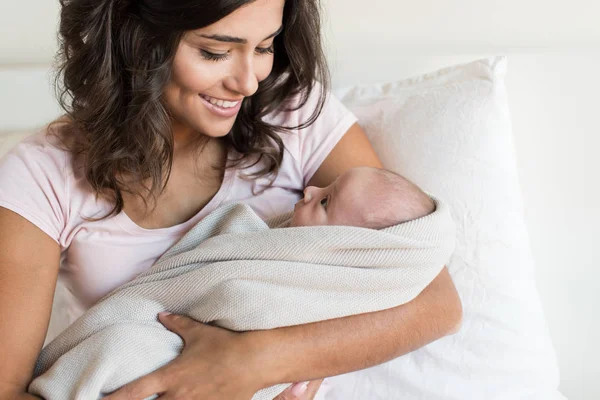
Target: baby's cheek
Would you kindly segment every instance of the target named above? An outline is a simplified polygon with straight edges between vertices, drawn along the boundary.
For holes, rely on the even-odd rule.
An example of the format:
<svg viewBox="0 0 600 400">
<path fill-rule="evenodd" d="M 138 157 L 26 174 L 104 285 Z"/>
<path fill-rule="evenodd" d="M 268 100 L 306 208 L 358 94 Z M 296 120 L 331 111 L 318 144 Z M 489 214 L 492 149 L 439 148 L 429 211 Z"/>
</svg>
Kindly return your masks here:
<svg viewBox="0 0 600 400">
<path fill-rule="evenodd" d="M 291 225 L 292 226 L 309 226 L 313 225 L 311 219 L 311 217 L 309 213 L 301 212 L 301 210 L 297 210 L 299 211 L 296 211 L 292 218 Z"/>
<path fill-rule="evenodd" d="M 299 214 L 297 210 L 292 216 L 291 221 L 289 226 L 292 227 L 297 226 L 301 226 L 299 219 Z"/>
</svg>

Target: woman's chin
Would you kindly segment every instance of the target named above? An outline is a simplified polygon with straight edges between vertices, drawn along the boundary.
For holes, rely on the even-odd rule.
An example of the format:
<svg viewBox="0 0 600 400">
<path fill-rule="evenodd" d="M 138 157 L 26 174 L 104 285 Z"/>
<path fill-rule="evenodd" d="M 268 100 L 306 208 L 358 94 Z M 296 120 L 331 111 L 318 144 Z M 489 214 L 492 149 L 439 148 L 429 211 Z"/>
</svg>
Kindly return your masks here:
<svg viewBox="0 0 600 400">
<path fill-rule="evenodd" d="M 226 127 L 222 129 L 212 129 L 209 131 L 204 130 L 203 133 L 206 136 L 214 138 L 218 138 L 227 136 L 231 131 L 231 127 Z"/>
</svg>

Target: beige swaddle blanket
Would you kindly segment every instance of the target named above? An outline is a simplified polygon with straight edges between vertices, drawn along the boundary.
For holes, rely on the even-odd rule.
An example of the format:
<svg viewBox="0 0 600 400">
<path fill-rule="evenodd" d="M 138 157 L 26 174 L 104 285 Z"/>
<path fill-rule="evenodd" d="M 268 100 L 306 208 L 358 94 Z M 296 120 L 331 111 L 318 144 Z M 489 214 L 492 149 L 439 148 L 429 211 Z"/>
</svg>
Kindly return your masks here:
<svg viewBox="0 0 600 400">
<path fill-rule="evenodd" d="M 157 313 L 163 311 L 186 315 L 201 322 L 212 322 L 229 330 L 244 331 L 295 325 L 391 308 L 407 302 L 414 298 L 434 279 L 449 260 L 455 244 L 454 224 L 448 208 L 444 203 L 432 196 L 437 211 L 425 217 L 380 230 L 343 226 L 287 227 L 292 214 L 288 213 L 265 222 L 258 217 L 249 206 L 239 203 L 221 206 L 202 220 L 148 270 L 108 294 L 43 349 L 37 363 L 29 392 L 49 400 L 98 399 L 130 382 L 159 368 L 178 356 L 183 347 L 182 339 L 158 322 Z M 281 384 L 257 392 L 252 400 L 271 400 L 290 384 Z"/>
</svg>

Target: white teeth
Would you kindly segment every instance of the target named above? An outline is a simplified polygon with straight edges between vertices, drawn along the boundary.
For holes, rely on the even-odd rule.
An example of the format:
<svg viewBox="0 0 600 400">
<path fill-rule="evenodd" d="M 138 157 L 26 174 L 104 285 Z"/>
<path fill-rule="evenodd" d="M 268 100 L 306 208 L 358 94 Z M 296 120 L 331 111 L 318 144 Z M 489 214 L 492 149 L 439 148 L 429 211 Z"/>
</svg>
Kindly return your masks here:
<svg viewBox="0 0 600 400">
<path fill-rule="evenodd" d="M 233 102 L 215 99 L 207 96 L 202 95 L 203 98 L 208 101 L 212 104 L 218 106 L 222 108 L 231 108 L 235 106 L 239 103 L 239 101 Z"/>
</svg>

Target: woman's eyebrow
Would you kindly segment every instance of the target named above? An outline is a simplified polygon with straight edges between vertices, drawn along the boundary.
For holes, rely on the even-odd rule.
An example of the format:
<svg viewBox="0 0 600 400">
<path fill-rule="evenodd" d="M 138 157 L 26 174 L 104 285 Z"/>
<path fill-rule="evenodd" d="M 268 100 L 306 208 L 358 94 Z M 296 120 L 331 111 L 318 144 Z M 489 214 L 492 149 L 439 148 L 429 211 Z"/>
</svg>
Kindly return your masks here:
<svg viewBox="0 0 600 400">
<path fill-rule="evenodd" d="M 204 38 L 211 39 L 223 42 L 232 43 L 236 43 L 245 44 L 247 43 L 247 39 L 225 35 L 213 34 L 215 35 L 207 35 L 199 33 L 195 33 L 196 35 Z M 279 34 L 283 29 L 283 24 L 277 31 L 271 34 L 262 40 L 263 41 L 267 40 Z"/>
</svg>

